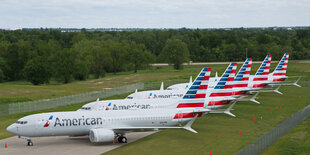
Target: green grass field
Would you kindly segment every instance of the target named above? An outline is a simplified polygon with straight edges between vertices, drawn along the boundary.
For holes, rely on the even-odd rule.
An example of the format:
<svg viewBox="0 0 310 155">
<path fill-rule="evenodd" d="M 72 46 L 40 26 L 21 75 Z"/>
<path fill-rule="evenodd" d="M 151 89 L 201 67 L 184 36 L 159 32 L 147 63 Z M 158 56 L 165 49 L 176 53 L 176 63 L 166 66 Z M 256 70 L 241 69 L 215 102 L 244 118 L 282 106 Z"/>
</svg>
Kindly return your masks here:
<svg viewBox="0 0 310 155">
<path fill-rule="evenodd" d="M 310 118 L 308 118 L 298 125 L 291 131 L 287 134 L 279 139 L 279 140 L 267 149 L 263 154 L 264 155 L 291 155 L 295 154 L 302 155 L 309 155 L 310 153 Z"/>
<path fill-rule="evenodd" d="M 235 153 L 258 138 L 283 121 L 310 103 L 309 88 L 300 88 L 289 86 L 280 89 L 285 95 L 280 95 L 272 93 L 261 93 L 258 100 L 263 104 L 259 105 L 254 103 L 246 102 L 239 102 L 235 107 L 233 113 L 237 115 L 237 119 L 224 114 L 210 114 L 196 120 L 192 127 L 200 133 L 194 134 L 184 130 L 165 130 L 124 146 L 119 149 L 108 152 L 108 154 L 118 154 L 122 153 L 131 154 L 158 154 L 163 153 L 194 154 L 198 153 L 209 154 L 210 150 L 214 154 L 231 154 Z M 87 92 L 138 82 L 159 81 L 166 79 L 188 79 L 189 76 L 196 76 L 203 66 L 187 66 L 182 70 L 174 70 L 170 67 L 160 67 L 149 70 L 141 71 L 137 74 L 133 74 L 128 72 L 115 75 L 107 75 L 107 77 L 100 79 L 84 81 L 78 81 L 68 84 L 54 84 L 38 86 L 33 86 L 25 82 L 11 82 L 0 84 L 0 103 L 5 104 L 18 101 L 43 99 Z M 299 75 L 306 76 L 301 80 L 309 82 L 310 76 L 310 64 L 290 61 L 287 74 L 290 76 Z M 38 112 L 21 114 L 5 116 L 1 116 L 0 129 L 0 139 L 13 136 L 5 131 L 6 127 L 21 117 Z M 77 104 L 39 112 L 56 111 L 67 111 L 79 109 L 83 104 Z M 217 71 L 221 74 L 228 65 L 209 65 L 212 69 L 212 76 Z M 251 75 L 253 75 L 259 66 L 259 64 L 253 64 Z M 112 98 L 124 98 L 127 94 L 114 97 Z M 276 64 L 272 64 L 271 68 L 275 68 Z M 115 86 L 115 81 L 120 82 Z M 254 117 L 258 120 L 253 122 Z M 259 120 L 262 115 L 263 120 Z M 270 106 L 271 111 L 267 110 Z M 242 135 L 239 134 L 242 130 Z M 216 137 L 217 132 L 219 136 Z"/>
</svg>

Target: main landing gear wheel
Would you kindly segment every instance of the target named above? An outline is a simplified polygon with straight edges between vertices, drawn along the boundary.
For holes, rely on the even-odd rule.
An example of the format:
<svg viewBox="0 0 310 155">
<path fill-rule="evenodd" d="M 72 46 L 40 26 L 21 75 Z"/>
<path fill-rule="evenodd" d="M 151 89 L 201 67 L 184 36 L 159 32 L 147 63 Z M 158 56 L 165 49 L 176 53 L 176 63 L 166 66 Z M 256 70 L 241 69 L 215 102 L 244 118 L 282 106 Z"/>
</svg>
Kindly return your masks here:
<svg viewBox="0 0 310 155">
<path fill-rule="evenodd" d="M 33 146 L 33 142 L 32 141 L 28 141 L 28 145 L 27 143 L 28 146 Z"/>
<path fill-rule="evenodd" d="M 123 136 L 121 136 L 118 138 L 118 142 L 121 143 L 127 143 L 127 138 Z"/>
</svg>

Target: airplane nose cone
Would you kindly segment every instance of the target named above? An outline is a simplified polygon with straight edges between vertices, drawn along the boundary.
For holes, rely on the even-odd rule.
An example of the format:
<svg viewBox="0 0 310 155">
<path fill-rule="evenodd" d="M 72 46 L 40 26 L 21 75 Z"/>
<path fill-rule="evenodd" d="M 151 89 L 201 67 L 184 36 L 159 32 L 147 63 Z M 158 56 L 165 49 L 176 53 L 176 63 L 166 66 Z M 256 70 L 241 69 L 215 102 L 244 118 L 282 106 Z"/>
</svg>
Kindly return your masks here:
<svg viewBox="0 0 310 155">
<path fill-rule="evenodd" d="M 7 126 L 7 131 L 14 134 L 17 134 L 17 129 L 14 125 L 13 123 L 12 126 L 11 124 L 8 128 Z"/>
</svg>

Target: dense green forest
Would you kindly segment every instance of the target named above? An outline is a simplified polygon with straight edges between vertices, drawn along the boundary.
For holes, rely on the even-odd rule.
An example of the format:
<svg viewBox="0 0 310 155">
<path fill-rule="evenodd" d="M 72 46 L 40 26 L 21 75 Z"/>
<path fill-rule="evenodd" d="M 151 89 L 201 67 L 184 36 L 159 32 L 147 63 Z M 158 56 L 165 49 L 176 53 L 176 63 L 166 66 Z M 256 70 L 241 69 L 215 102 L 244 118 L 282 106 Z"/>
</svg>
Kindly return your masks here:
<svg viewBox="0 0 310 155">
<path fill-rule="evenodd" d="M 102 77 L 107 73 L 115 73 L 123 71 L 130 71 L 137 72 L 137 70 L 147 68 L 149 63 L 162 62 L 167 62 L 174 65 L 176 69 L 182 68 L 181 63 L 190 61 L 197 62 L 224 61 L 243 61 L 245 58 L 245 50 L 249 51 L 247 55 L 255 60 L 262 60 L 266 54 L 271 54 L 274 60 L 279 60 L 284 52 L 291 52 L 290 59 L 310 59 L 310 28 L 289 30 L 284 28 L 247 29 L 241 28 L 228 30 L 222 29 L 184 29 L 148 30 L 126 31 L 97 31 L 91 32 L 84 29 L 80 32 L 63 32 L 59 30 L 50 29 L 22 30 L 9 31 L 5 30 L 0 30 L 0 82 L 8 81 L 27 80 L 34 84 L 39 84 L 48 83 L 51 78 L 55 79 L 60 82 L 67 83 L 73 80 L 85 80 L 91 75 L 96 78 Z"/>
</svg>

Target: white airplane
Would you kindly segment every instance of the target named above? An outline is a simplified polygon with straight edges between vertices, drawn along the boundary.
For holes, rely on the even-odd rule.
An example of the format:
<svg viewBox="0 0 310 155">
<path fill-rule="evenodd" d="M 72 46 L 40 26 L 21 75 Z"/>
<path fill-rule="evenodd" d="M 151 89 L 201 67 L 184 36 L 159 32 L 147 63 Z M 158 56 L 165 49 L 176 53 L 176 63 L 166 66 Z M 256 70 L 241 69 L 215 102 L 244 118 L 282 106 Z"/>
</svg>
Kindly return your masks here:
<svg viewBox="0 0 310 155">
<path fill-rule="evenodd" d="M 128 138 L 124 137 L 126 133 L 140 131 L 149 131 L 172 128 L 182 128 L 192 132 L 198 133 L 190 127 L 196 118 L 209 111 L 210 110 L 200 107 L 198 109 L 196 105 L 203 103 L 206 96 L 207 89 L 211 68 L 203 68 L 202 72 L 196 79 L 194 84 L 190 88 L 185 96 L 181 100 L 176 100 L 174 106 L 168 107 L 164 109 L 150 109 L 128 110 L 124 110 L 116 111 L 112 110 L 106 111 L 83 111 L 61 112 L 44 113 L 31 115 L 22 118 L 7 128 L 7 131 L 25 139 L 28 141 L 28 146 L 32 146 L 33 144 L 31 137 L 55 136 L 74 136 L 89 135 L 90 142 L 111 142 L 117 140 L 121 143 L 126 143 Z M 181 127 L 177 125 L 188 122 L 187 124 Z"/>
</svg>

